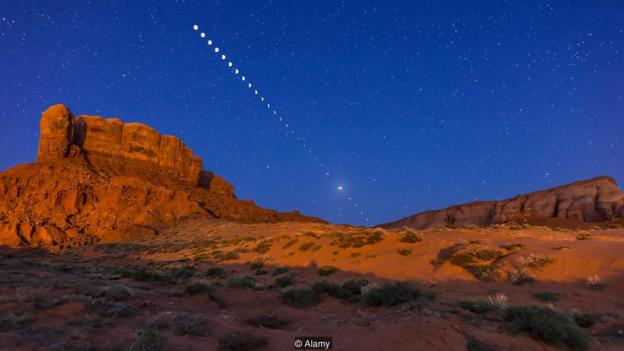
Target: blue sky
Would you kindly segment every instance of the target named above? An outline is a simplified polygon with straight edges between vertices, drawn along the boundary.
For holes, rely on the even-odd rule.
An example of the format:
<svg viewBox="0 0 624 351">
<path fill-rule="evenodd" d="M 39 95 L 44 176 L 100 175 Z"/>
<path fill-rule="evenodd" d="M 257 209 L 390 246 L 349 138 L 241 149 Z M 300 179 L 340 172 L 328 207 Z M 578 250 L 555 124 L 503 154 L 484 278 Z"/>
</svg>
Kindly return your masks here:
<svg viewBox="0 0 624 351">
<path fill-rule="evenodd" d="M 41 112 L 52 103 L 66 103 L 75 114 L 92 114 L 149 124 L 163 133 L 178 136 L 204 160 L 205 168 L 221 174 L 235 185 L 238 196 L 277 210 L 295 209 L 339 223 L 375 224 L 422 211 L 480 199 L 497 199 L 599 175 L 609 175 L 624 183 L 624 3 L 616 1 L 430 2 L 423 5 L 413 1 L 59 1 L 0 1 L 0 121 L 0 170 L 35 160 L 38 139 L 38 122 Z M 225 64 L 231 60 L 248 79 L 244 82 Z M 272 106 L 269 110 L 252 91 L 257 88 Z M 195 23 L 208 35 L 203 40 L 193 28 Z M 340 183 L 346 191 L 335 191 Z"/>
</svg>

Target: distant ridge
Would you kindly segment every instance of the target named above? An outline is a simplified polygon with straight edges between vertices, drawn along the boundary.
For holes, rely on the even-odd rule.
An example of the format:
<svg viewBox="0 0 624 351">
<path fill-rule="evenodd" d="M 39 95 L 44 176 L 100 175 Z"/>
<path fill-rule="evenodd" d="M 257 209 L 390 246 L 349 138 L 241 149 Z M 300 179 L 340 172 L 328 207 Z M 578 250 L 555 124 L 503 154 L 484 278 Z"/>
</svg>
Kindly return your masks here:
<svg viewBox="0 0 624 351">
<path fill-rule="evenodd" d="M 427 211 L 403 218 L 396 221 L 380 224 L 380 227 L 388 228 L 409 227 L 417 229 L 422 229 L 433 227 L 479 225 L 485 225 L 501 223 L 512 221 L 568 226 L 578 224 L 611 221 L 624 218 L 624 194 L 618 187 L 614 179 L 607 176 L 601 176 L 591 179 L 578 181 L 565 185 L 517 196 L 510 199 L 498 201 L 479 201 L 452 206 L 444 209 Z"/>
</svg>

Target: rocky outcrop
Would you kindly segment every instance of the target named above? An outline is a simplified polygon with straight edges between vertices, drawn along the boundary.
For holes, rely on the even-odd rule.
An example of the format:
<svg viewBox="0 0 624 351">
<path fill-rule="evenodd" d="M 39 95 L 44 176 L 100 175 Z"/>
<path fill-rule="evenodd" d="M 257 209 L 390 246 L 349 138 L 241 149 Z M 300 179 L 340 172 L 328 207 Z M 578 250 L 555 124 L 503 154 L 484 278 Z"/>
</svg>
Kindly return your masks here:
<svg viewBox="0 0 624 351">
<path fill-rule="evenodd" d="M 181 220 L 210 218 L 247 223 L 294 221 L 322 221 L 316 218 L 304 216 L 296 212 L 283 213 L 259 207 L 251 202 L 236 199 L 232 185 L 212 172 L 203 171 L 201 159 L 177 138 L 172 136 L 161 136 L 156 130 L 139 123 L 124 123 L 118 119 L 107 119 L 96 116 L 73 116 L 64 105 L 55 105 L 45 110 L 41 122 L 41 135 L 37 163 L 17 166 L 0 174 L 0 245 L 20 246 L 25 245 L 61 248 L 120 238 L 128 238 L 156 234 L 162 228 Z"/>
<path fill-rule="evenodd" d="M 388 228 L 409 227 L 419 229 L 431 227 L 478 225 L 487 225 L 515 221 L 544 223 L 551 219 L 560 223 L 567 222 L 568 224 L 601 222 L 615 220 L 624 217 L 624 194 L 618 187 L 614 179 L 607 177 L 598 177 L 588 180 L 580 181 L 550 189 L 519 196 L 508 200 L 484 202 L 476 202 L 454 206 L 440 210 L 424 212 L 395 221 L 379 225 Z"/>
<path fill-rule="evenodd" d="M 41 119 L 41 132 L 38 161 L 41 162 L 68 157 L 71 147 L 75 145 L 80 153 L 84 154 L 95 167 L 102 167 L 119 174 L 150 179 L 157 177 L 161 179 L 165 177 L 175 182 L 183 182 L 192 186 L 200 186 L 200 175 L 203 170 L 202 160 L 176 136 L 162 135 L 154 129 L 141 123 L 123 123 L 119 118 L 105 118 L 98 116 L 83 115 L 74 117 L 64 105 L 53 105 L 44 112 Z M 203 181 L 202 185 L 210 189 L 210 185 Z M 222 184 L 212 186 L 219 188 Z"/>
</svg>

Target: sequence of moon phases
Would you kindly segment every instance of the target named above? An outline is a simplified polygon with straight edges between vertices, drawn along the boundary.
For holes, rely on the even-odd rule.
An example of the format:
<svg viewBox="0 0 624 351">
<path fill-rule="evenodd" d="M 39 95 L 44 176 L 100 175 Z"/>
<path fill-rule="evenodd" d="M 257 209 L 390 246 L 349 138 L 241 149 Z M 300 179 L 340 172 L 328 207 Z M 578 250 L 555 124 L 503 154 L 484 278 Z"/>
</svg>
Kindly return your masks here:
<svg viewBox="0 0 624 351">
<path fill-rule="evenodd" d="M 342 185 L 338 185 L 336 189 L 337 192 L 341 193 L 344 191 L 344 187 Z M 239 68 L 234 68 L 232 72 L 237 76 L 240 72 Z M 232 61 L 227 61 L 227 67 L 232 68 L 234 65 Z M 213 50 L 215 53 L 219 53 L 221 49 L 215 46 Z M 225 54 L 221 54 L 220 58 L 223 62 L 227 58 Z M 213 40 L 209 39 L 207 41 L 208 46 L 213 46 Z M 199 25 L 193 25 L 193 30 L 198 31 L 199 29 Z M 205 38 L 207 33 L 201 32 L 200 35 L 201 38 Z M 246 76 L 242 75 L 241 77 L 241 81 L 246 81 Z M 251 89 L 252 87 L 252 83 L 247 83 L 247 87 Z M 255 96 L 259 94 L 258 90 L 253 90 Z M 260 96 L 260 99 L 263 103 L 265 99 L 263 96 Z M 273 115 L 277 115 L 277 111 L 272 109 Z M 267 103 L 266 106 L 269 110 L 271 107 L 271 105 Z M 282 117 L 278 117 L 280 122 L 284 122 Z M 288 128 L 289 127 L 288 123 L 285 123 L 285 127 Z M 356 203 L 354 203 L 354 207 L 358 207 Z M 326 172 L 326 175 L 329 176 L 329 172 Z M 294 134 L 294 131 L 291 131 L 291 134 Z M 321 163 L 321 167 L 323 166 Z"/>
</svg>

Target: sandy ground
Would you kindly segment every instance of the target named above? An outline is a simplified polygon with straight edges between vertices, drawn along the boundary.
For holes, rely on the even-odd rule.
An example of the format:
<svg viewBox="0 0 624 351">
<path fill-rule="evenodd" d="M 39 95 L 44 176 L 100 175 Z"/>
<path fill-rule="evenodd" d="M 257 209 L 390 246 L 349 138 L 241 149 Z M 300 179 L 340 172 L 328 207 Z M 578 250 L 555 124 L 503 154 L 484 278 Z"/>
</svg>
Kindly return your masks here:
<svg viewBox="0 0 624 351">
<path fill-rule="evenodd" d="M 413 232 L 309 223 L 258 224 L 248 225 L 222 222 L 187 220 L 161 232 L 158 236 L 130 242 L 111 243 L 51 253 L 42 250 L 0 248 L 0 350 L 293 350 L 294 336 L 332 336 L 335 350 L 554 350 L 566 347 L 546 343 L 530 333 L 511 331 L 504 312 L 507 306 L 534 304 L 548 307 L 567 315 L 588 314 L 594 323 L 581 330 L 591 337 L 592 350 L 624 350 L 624 229 L 576 231 L 532 227 L 512 228 L 504 226 L 466 229 L 441 229 Z M 323 279 L 340 283 L 355 279 L 367 279 L 370 288 L 394 281 L 408 282 L 424 291 L 423 296 L 394 306 L 374 306 L 323 295 L 319 303 L 297 308 L 279 296 L 292 287 L 276 286 L 276 278 L 291 276 L 294 288 L 306 288 Z M 457 305 L 464 300 L 503 300 L 494 311 L 475 313 Z M 253 287 L 233 287 L 231 281 L 244 276 L 253 277 Z M 459 258 L 481 254 L 486 258 L 465 265 Z M 198 282 L 211 290 L 196 293 L 186 288 Z M 547 301 L 535 297 L 540 292 L 558 297 Z M 488 273 L 475 272 L 470 264 L 479 264 Z M 237 336 L 238 346 L 228 341 Z M 320 276 L 321 267 L 330 274 Z M 224 270 L 215 276 L 214 267 Z M 249 321 L 263 317 L 265 322 Z"/>
</svg>

